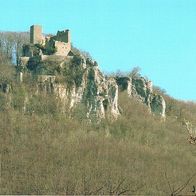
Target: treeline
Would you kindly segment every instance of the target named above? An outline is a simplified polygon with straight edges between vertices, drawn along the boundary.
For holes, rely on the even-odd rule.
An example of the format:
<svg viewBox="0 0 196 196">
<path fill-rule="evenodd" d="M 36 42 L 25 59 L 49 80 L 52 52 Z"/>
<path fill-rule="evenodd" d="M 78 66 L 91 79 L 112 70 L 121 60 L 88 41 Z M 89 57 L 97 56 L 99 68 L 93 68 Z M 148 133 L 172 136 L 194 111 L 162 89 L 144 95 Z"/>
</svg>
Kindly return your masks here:
<svg viewBox="0 0 196 196">
<path fill-rule="evenodd" d="M 18 64 L 19 60 L 20 55 L 21 57 L 22 51 L 22 45 L 26 43 L 29 43 L 29 33 L 27 32 L 0 32 L 0 61 L 4 60 L 4 61 L 6 60 L 14 64 Z"/>
</svg>

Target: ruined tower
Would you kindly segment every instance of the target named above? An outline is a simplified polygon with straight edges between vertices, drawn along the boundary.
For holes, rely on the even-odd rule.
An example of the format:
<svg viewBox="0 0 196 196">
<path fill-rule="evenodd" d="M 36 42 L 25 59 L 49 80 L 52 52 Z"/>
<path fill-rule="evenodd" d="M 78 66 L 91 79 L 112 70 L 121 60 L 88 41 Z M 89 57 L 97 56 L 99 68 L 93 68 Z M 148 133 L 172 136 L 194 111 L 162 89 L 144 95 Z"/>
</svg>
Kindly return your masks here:
<svg viewBox="0 0 196 196">
<path fill-rule="evenodd" d="M 70 31 L 69 30 L 66 30 L 62 31 L 58 31 L 56 37 L 55 35 L 55 40 L 67 43 L 70 43 L 71 41 Z"/>
<path fill-rule="evenodd" d="M 54 44 L 57 50 L 58 51 L 54 54 L 61 56 L 67 56 L 71 50 L 71 39 L 70 32 L 69 30 L 65 30 L 63 31 L 58 31 L 56 36 L 53 37 L 54 41 L 55 39 L 55 44 Z"/>
<path fill-rule="evenodd" d="M 30 43 L 33 44 L 41 43 L 42 41 L 42 27 L 39 25 L 32 25 L 30 28 Z"/>
<path fill-rule="evenodd" d="M 48 48 L 53 48 L 55 52 L 54 51 L 54 55 L 63 56 L 65 57 L 66 56 L 70 55 L 71 47 L 71 38 L 70 31 L 68 30 L 60 31 L 59 30 L 55 36 L 50 36 L 46 37 L 43 35 L 42 34 L 42 27 L 39 25 L 32 25 L 30 28 L 30 44 L 34 45 L 35 44 L 41 44 L 43 47 Z M 25 54 L 25 56 L 32 57 L 32 55 L 33 53 L 28 49 Z M 43 54 L 43 51 L 40 52 Z M 29 53 L 30 52 L 32 53 Z"/>
</svg>

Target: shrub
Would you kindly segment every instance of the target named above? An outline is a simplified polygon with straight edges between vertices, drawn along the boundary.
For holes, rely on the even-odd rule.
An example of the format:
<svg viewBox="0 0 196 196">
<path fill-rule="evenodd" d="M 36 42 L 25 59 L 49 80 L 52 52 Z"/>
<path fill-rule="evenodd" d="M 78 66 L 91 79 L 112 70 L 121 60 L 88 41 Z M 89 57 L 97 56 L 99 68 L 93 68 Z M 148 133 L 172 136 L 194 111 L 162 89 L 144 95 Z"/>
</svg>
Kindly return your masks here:
<svg viewBox="0 0 196 196">
<path fill-rule="evenodd" d="M 40 56 L 34 56 L 30 58 L 28 64 L 27 65 L 27 69 L 33 72 L 34 73 L 36 73 L 36 70 L 39 68 L 41 59 Z"/>
<path fill-rule="evenodd" d="M 64 69 L 64 70 L 63 74 L 65 78 L 65 79 L 66 84 L 67 82 L 68 88 L 71 88 L 75 83 L 76 87 L 79 87 L 81 85 L 83 78 L 84 69 L 83 68 L 81 65 L 82 60 L 80 56 L 74 56 L 72 60 L 69 63 L 65 64 Z"/>
</svg>

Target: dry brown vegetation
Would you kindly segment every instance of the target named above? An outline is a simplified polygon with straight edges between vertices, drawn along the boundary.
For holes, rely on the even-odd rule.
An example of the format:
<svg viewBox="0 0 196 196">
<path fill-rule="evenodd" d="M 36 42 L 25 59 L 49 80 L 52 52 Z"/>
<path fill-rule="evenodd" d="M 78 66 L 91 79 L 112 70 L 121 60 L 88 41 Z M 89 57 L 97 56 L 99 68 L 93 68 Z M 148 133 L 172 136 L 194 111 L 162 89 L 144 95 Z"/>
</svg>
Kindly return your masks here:
<svg viewBox="0 0 196 196">
<path fill-rule="evenodd" d="M 167 118 L 165 122 L 149 113 L 148 109 L 134 99 L 130 100 L 125 93 L 120 93 L 119 98 L 122 114 L 116 121 L 105 120 L 96 124 L 96 119 L 90 123 L 85 117 L 83 107 L 79 106 L 71 115 L 67 116 L 58 112 L 58 106 L 52 96 L 48 95 L 42 95 L 32 98 L 28 106 L 28 112 L 24 113 L 21 109 L 25 91 L 31 91 L 32 84 L 20 85 L 11 81 L 13 88 L 12 99 L 4 93 L 0 93 L 0 188 L 0 194 L 64 194 L 101 195 L 105 194 L 118 195 L 122 194 L 149 195 L 193 195 L 192 190 L 193 185 L 196 185 L 195 167 L 196 163 L 196 154 L 195 145 L 191 145 L 187 140 L 188 135 L 182 120 L 187 119 L 194 124 L 196 117 L 196 105 L 193 103 L 187 103 L 176 100 L 164 94 L 167 104 Z M 8 67 L 6 78 L 3 76 L 4 68 L 1 69 L 0 81 L 14 78 L 12 67 Z"/>
<path fill-rule="evenodd" d="M 61 114 L 54 110 L 48 110 L 44 111 L 36 110 L 34 113 L 26 114 L 10 108 L 0 112 L 1 163 L 1 175 L 0 194 L 124 194 L 134 194 L 169 195 L 172 191 L 169 187 L 176 189 L 185 183 L 195 173 L 196 156 L 195 145 L 190 145 L 187 141 L 187 134 L 184 127 L 177 117 L 169 116 L 164 123 L 160 119 L 149 114 L 147 108 L 134 100 L 130 100 L 126 95 L 122 93 L 120 99 L 123 114 L 117 121 L 113 122 L 105 121 L 98 124 L 94 123 L 90 123 L 79 115 L 74 118 L 69 118 Z M 192 187 L 196 181 L 195 176 L 185 188 L 182 192 L 191 193 Z"/>
</svg>

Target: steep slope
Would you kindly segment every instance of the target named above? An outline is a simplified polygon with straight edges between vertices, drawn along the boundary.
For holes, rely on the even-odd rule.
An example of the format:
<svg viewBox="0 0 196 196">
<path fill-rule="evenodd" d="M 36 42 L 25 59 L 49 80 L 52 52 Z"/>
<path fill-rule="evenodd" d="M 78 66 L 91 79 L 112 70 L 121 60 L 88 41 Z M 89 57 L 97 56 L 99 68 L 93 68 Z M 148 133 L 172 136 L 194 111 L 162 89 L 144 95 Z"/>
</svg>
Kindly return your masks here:
<svg viewBox="0 0 196 196">
<path fill-rule="evenodd" d="M 54 56 L 44 60 L 33 58 L 27 66 L 17 67 L 17 73 L 22 73 L 23 82 L 16 81 L 14 68 L 6 57 L 0 53 L 0 151 L 1 165 L 0 194 L 65 194 L 72 195 L 76 194 L 85 195 L 107 194 L 116 195 L 124 194 L 153 195 L 191 195 L 196 181 L 195 167 L 196 163 L 195 145 L 189 142 L 190 136 L 186 129 L 187 120 L 192 124 L 192 129 L 196 123 L 196 107 L 195 103 L 179 101 L 167 95 L 157 88 L 152 89 L 145 78 L 140 77 L 116 77 L 108 78 L 102 75 L 98 68 L 96 63 L 89 59 L 77 55 L 62 61 Z M 165 121 L 161 119 L 163 102 L 158 104 L 157 115 L 151 115 L 153 96 L 163 97 L 167 104 Z M 110 118 L 113 111 L 119 111 L 115 121 Z"/>
<path fill-rule="evenodd" d="M 128 194 L 171 195 L 171 191 L 167 182 L 176 189 L 185 184 L 188 179 L 192 177 L 195 172 L 196 157 L 194 145 L 190 145 L 187 140 L 188 135 L 180 120 L 169 115 L 165 123 L 155 116 L 149 115 L 149 110 L 147 106 L 143 104 L 138 104 L 138 101 L 133 98 L 128 97 L 126 92 L 119 93 L 119 103 L 122 107 L 123 115 L 120 115 L 116 121 L 105 120 L 98 124 L 90 123 L 85 118 L 81 118 L 81 110 L 77 110 L 75 116 L 68 118 L 54 109 L 48 110 L 54 107 L 55 97 L 51 100 L 51 95 L 47 94 L 42 100 L 38 100 L 33 104 L 38 106 L 33 113 L 26 114 L 8 108 L 0 111 L 0 121 L 1 169 L 2 167 L 0 189 L 2 194 L 89 194 L 119 194 L 123 193 Z M 191 191 L 196 179 L 195 176 L 180 194 L 189 194 Z M 46 106 L 46 111 L 41 110 Z"/>
<path fill-rule="evenodd" d="M 31 77 L 37 78 L 38 93 L 43 90 L 47 93 L 52 93 L 60 99 L 62 104 L 62 112 L 65 112 L 65 108 L 69 108 L 70 110 L 79 103 L 84 103 L 87 109 L 87 117 L 94 116 L 101 118 L 105 118 L 106 112 L 111 118 L 116 119 L 119 115 L 118 96 L 119 86 L 121 90 L 126 90 L 129 95 L 138 99 L 138 101 L 149 106 L 149 111 L 157 114 L 164 118 L 165 118 L 165 102 L 162 96 L 154 94 L 151 82 L 140 76 L 136 77 L 126 77 L 122 78 L 110 77 L 105 77 L 99 69 L 97 63 L 89 58 L 87 58 L 79 52 L 76 55 L 72 50 L 72 56 L 47 55 L 43 55 L 42 48 L 38 45 L 34 45 L 24 46 L 25 54 L 35 54 L 31 57 L 26 57 L 28 56 L 21 57 L 21 62 L 18 67 L 18 73 L 21 83 L 24 79 L 23 78 L 28 72 L 31 73 Z"/>
</svg>

